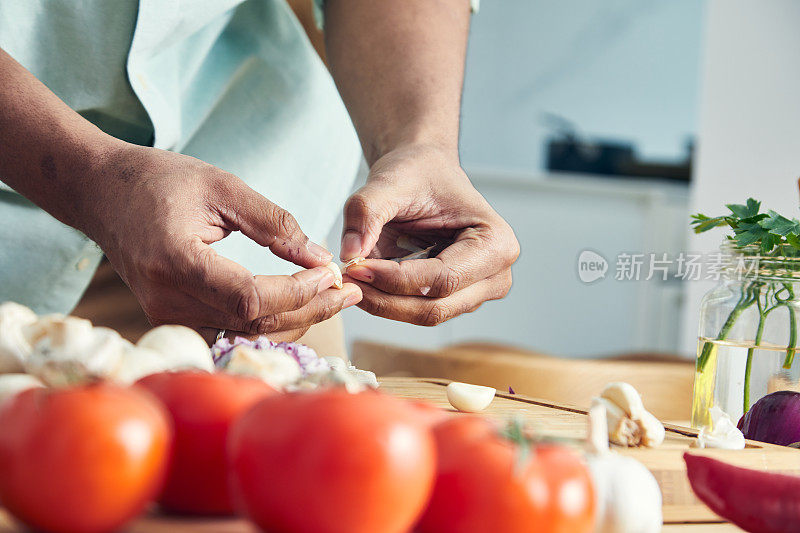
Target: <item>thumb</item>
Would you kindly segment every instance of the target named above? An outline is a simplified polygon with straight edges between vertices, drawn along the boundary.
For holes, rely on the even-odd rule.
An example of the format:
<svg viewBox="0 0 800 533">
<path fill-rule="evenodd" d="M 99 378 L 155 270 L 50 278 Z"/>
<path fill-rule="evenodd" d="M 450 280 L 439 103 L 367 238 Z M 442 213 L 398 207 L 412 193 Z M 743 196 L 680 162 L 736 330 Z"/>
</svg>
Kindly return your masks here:
<svg viewBox="0 0 800 533">
<path fill-rule="evenodd" d="M 365 257 L 369 255 L 377 242 L 384 225 L 395 217 L 396 211 L 391 191 L 387 188 L 374 183 L 368 183 L 349 198 L 344 209 L 344 220 L 341 246 L 340 259 L 346 261 L 358 257 Z"/>
<path fill-rule="evenodd" d="M 287 211 L 267 199 L 247 186 L 247 192 L 239 197 L 240 202 L 232 208 L 235 212 L 238 229 L 249 238 L 261 245 L 267 247 L 277 256 L 305 268 L 311 268 L 328 264 L 333 258 L 332 254 L 322 246 L 311 241 L 300 228 L 295 218 Z"/>
</svg>

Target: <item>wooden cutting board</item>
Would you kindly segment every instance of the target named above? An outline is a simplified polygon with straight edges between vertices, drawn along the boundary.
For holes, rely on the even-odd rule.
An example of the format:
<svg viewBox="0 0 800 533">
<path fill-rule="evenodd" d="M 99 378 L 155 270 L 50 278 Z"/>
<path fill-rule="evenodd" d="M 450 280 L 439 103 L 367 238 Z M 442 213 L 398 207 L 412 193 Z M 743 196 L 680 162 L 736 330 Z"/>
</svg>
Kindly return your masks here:
<svg viewBox="0 0 800 533">
<path fill-rule="evenodd" d="M 688 484 L 682 454 L 689 449 L 697 431 L 677 426 L 667 425 L 667 436 L 664 444 L 656 449 L 629 449 L 617 448 L 617 452 L 637 458 L 653 473 L 662 489 L 665 532 L 701 532 L 728 533 L 741 530 L 729 524 L 722 524 L 720 519 L 695 498 Z M 586 432 L 586 412 L 575 407 L 536 399 L 521 395 L 499 393 L 484 414 L 501 422 L 520 416 L 544 435 L 582 441 Z M 737 451 L 717 450 L 694 450 L 693 453 L 712 456 L 731 463 L 752 468 L 800 475 L 800 450 L 749 441 L 746 449 Z M 206 533 L 252 533 L 256 530 L 243 519 L 198 519 L 166 517 L 154 515 L 137 520 L 127 531 L 131 533 Z M 406 398 L 427 400 L 445 409 L 452 410 L 446 398 L 445 387 L 449 381 L 438 379 L 403 378 L 382 378 L 381 386 L 382 391 Z M 8 516 L 0 510 L 0 533 L 17 532 Z"/>
<path fill-rule="evenodd" d="M 666 424 L 666 441 L 657 448 L 628 448 L 614 447 L 615 451 L 635 458 L 645 465 L 653 474 L 662 489 L 664 523 L 671 524 L 720 522 L 720 518 L 695 497 L 688 482 L 683 455 L 685 451 L 713 457 L 726 462 L 744 467 L 800 475 L 800 450 L 748 440 L 744 450 L 729 450 L 695 449 L 690 447 L 697 434 L 696 430 L 679 426 Z M 522 395 L 513 395 L 499 392 L 484 414 L 501 422 L 520 416 L 544 435 L 582 441 L 586 435 L 587 418 L 585 410 L 565 404 L 559 404 Z M 446 398 L 445 387 L 450 381 L 439 379 L 397 378 L 383 378 L 381 388 L 398 396 L 409 398 L 424 398 L 443 408 L 452 410 Z"/>
</svg>

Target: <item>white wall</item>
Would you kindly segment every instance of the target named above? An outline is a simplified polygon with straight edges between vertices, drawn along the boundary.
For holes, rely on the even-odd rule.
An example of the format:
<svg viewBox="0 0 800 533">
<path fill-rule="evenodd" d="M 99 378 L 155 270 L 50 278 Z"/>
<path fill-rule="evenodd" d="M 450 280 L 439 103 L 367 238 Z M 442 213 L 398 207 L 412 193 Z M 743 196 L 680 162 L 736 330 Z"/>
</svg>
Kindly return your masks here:
<svg viewBox="0 0 800 533">
<path fill-rule="evenodd" d="M 692 212 L 723 213 L 725 203 L 740 203 L 749 196 L 762 200 L 764 206 L 799 217 L 797 179 L 800 175 L 800 5 L 797 0 L 772 0 L 768 2 L 753 2 L 749 0 L 710 0 L 708 6 L 700 111 L 700 119 L 695 178 L 691 200 Z M 704 282 L 689 284 L 685 308 L 682 347 L 687 353 L 695 350 L 700 300 L 711 284 Z M 691 237 L 689 245 L 691 250 L 712 251 L 721 243 L 722 233 L 709 233 Z"/>
<path fill-rule="evenodd" d="M 489 0 L 482 3 L 480 12 L 473 17 L 465 83 L 462 130 L 462 156 L 466 167 L 529 172 L 543 167 L 543 143 L 549 131 L 542 122 L 542 112 L 555 112 L 571 120 L 587 134 L 635 140 L 646 156 L 673 159 L 683 155 L 686 139 L 696 131 L 696 101 L 704 0 L 520 0 Z"/>
</svg>

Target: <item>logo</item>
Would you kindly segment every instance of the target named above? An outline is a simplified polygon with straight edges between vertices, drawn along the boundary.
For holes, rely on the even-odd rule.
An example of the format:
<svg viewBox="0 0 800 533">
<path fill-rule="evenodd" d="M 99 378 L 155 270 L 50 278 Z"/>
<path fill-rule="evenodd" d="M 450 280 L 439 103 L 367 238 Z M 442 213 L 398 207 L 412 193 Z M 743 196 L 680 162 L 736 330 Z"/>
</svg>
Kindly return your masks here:
<svg viewBox="0 0 800 533">
<path fill-rule="evenodd" d="M 603 278 L 608 270 L 608 262 L 602 255 L 590 250 L 583 250 L 578 257 L 578 276 L 583 283 L 591 283 Z"/>
</svg>

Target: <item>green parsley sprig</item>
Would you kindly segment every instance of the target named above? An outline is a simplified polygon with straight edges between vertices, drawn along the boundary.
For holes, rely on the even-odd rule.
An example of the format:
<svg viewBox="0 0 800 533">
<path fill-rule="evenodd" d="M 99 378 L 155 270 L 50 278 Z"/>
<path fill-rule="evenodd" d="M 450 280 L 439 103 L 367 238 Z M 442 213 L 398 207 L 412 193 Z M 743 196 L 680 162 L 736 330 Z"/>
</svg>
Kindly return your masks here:
<svg viewBox="0 0 800 533">
<path fill-rule="evenodd" d="M 691 223 L 696 233 L 701 233 L 719 226 L 729 226 L 735 234 L 727 237 L 741 247 L 752 245 L 759 246 L 762 254 L 778 255 L 788 257 L 800 257 L 800 221 L 795 218 L 789 219 L 772 210 L 760 214 L 761 202 L 750 197 L 745 204 L 730 204 L 726 205 L 731 214 L 714 217 L 709 217 L 702 214 L 693 214 Z"/>
</svg>

